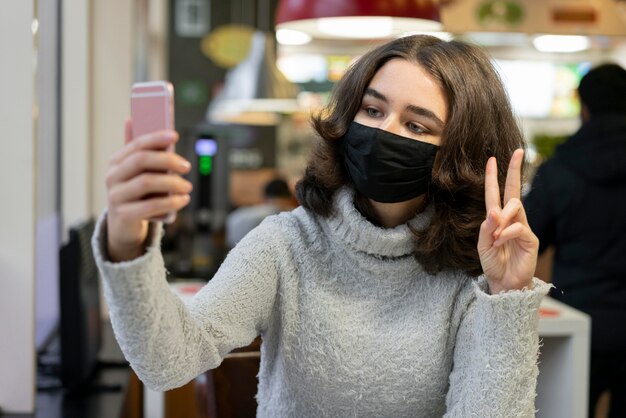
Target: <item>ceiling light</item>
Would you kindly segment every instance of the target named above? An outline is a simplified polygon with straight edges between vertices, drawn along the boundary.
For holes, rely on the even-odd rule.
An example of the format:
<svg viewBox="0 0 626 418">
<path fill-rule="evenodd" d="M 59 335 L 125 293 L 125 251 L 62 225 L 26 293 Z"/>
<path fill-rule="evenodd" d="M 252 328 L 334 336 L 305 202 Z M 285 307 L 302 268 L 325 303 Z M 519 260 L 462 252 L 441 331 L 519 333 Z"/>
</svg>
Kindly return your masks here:
<svg viewBox="0 0 626 418">
<path fill-rule="evenodd" d="M 365 39 L 380 38 L 385 38 L 393 35 L 393 18 L 384 16 L 367 17 L 357 16 L 352 16 L 350 17 L 335 17 L 321 18 L 316 21 L 317 29 L 322 33 L 330 37 L 347 38 L 361 38 Z"/>
<path fill-rule="evenodd" d="M 305 32 L 314 37 L 332 39 L 340 38 L 363 39 L 373 39 L 390 38 L 408 32 L 441 30 L 442 26 L 440 21 L 438 4 L 433 0 L 406 1 L 372 0 L 313 0 L 309 1 L 295 0 L 281 0 L 278 6 L 276 17 L 276 29 L 290 29 Z"/>
<path fill-rule="evenodd" d="M 301 31 L 288 29 L 280 29 L 276 31 L 276 39 L 278 43 L 285 45 L 303 45 L 309 43 L 312 39 L 311 35 Z"/>
<path fill-rule="evenodd" d="M 590 47 L 590 40 L 587 36 L 565 35 L 543 35 L 533 38 L 533 44 L 536 49 L 542 52 L 569 53 L 577 52 L 585 50 Z"/>
</svg>

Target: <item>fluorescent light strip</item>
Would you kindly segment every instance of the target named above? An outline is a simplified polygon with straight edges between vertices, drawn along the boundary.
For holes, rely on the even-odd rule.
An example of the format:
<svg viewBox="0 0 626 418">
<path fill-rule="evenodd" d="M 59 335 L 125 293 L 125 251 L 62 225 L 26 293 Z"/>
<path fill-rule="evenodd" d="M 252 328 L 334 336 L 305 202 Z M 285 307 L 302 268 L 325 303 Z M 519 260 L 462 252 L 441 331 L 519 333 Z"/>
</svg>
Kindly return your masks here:
<svg viewBox="0 0 626 418">
<path fill-rule="evenodd" d="M 567 53 L 579 52 L 590 48 L 590 40 L 587 36 L 565 35 L 541 35 L 533 38 L 533 44 L 536 49 L 542 52 Z"/>
<path fill-rule="evenodd" d="M 278 29 L 276 32 L 276 39 L 278 43 L 285 45 L 302 45 L 307 44 L 312 41 L 312 36 L 304 32 L 296 30 L 288 29 Z"/>
</svg>

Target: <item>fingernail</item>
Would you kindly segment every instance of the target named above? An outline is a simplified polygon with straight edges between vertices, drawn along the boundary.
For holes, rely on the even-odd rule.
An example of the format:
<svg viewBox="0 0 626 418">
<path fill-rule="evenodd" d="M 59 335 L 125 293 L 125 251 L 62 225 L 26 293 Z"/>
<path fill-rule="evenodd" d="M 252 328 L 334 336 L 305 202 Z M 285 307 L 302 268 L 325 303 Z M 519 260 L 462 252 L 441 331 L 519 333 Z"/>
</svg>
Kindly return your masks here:
<svg viewBox="0 0 626 418">
<path fill-rule="evenodd" d="M 184 170 L 188 170 L 191 169 L 191 164 L 190 162 L 186 160 L 182 160 L 181 162 L 180 160 L 180 167 L 184 169 Z"/>
</svg>

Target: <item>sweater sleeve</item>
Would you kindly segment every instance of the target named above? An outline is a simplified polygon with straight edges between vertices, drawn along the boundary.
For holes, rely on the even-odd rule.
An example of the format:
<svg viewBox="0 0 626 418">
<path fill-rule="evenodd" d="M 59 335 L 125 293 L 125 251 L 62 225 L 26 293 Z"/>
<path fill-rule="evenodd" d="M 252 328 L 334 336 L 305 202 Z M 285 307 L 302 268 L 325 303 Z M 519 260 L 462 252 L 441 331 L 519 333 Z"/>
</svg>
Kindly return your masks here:
<svg viewBox="0 0 626 418">
<path fill-rule="evenodd" d="M 106 259 L 106 214 L 102 215 L 96 227 L 92 243 L 94 254 L 102 276 L 105 297 L 108 304 L 113 330 L 125 356 L 141 380 L 150 388 L 161 391 L 182 386 L 204 371 L 218 366 L 226 354 L 235 348 L 247 345 L 266 328 L 273 307 L 279 271 L 275 264 L 274 241 L 279 238 L 269 222 L 250 233 L 227 257 L 216 274 L 186 306 L 169 288 L 162 256 L 160 250 L 161 224 L 154 224 L 150 245 L 145 254 L 131 261 L 114 263 Z"/>
<path fill-rule="evenodd" d="M 469 417 L 492 418 L 535 417 L 535 400 L 538 371 L 537 360 L 539 347 L 538 328 L 538 310 L 541 300 L 551 286 L 538 279 L 534 279 L 534 288 L 530 290 L 511 291 L 493 295 L 487 293 L 487 284 L 484 278 L 472 283 L 473 292 L 462 318 L 457 332 L 450 383 L 446 401 L 447 407 L 446 417 Z"/>
</svg>

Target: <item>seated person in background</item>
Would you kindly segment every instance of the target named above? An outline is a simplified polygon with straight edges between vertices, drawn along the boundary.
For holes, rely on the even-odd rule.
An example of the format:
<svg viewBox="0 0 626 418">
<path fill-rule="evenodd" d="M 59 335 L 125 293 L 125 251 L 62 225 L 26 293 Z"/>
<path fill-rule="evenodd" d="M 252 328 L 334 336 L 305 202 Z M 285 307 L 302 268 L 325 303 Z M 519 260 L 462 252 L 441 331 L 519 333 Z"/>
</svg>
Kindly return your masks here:
<svg viewBox="0 0 626 418">
<path fill-rule="evenodd" d="M 264 192 L 264 199 L 263 203 L 257 205 L 240 207 L 229 214 L 226 221 L 226 243 L 229 248 L 234 247 L 247 233 L 260 224 L 263 219 L 267 216 L 294 209 L 297 205 L 296 201 L 291 192 L 287 183 L 283 180 L 278 178 L 270 181 L 265 185 Z"/>
</svg>

